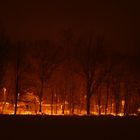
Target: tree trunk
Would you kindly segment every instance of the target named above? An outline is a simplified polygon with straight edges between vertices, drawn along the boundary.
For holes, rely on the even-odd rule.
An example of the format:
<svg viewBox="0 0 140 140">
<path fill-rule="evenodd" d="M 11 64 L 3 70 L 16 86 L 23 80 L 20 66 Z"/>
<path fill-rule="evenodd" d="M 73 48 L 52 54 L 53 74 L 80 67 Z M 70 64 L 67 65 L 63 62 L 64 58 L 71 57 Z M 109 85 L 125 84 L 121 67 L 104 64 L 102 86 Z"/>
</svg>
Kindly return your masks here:
<svg viewBox="0 0 140 140">
<path fill-rule="evenodd" d="M 126 94 L 124 100 L 125 101 L 124 104 L 123 115 L 126 116 L 127 115 L 128 105 L 128 98 Z"/>
<path fill-rule="evenodd" d="M 39 99 L 39 112 L 42 113 L 42 99 L 44 86 L 44 80 L 42 78 L 41 83 L 41 89 Z"/>
<path fill-rule="evenodd" d="M 98 102 L 98 114 L 101 115 L 101 90 L 98 86 L 97 88 L 97 92 Z"/>
<path fill-rule="evenodd" d="M 36 115 L 37 113 L 37 102 L 35 97 L 34 100 L 34 107 L 35 111 L 34 109 Z"/>
<path fill-rule="evenodd" d="M 74 94 L 72 89 L 70 89 L 70 95 L 69 102 L 69 106 L 70 114 L 73 115 L 74 111 Z"/>
<path fill-rule="evenodd" d="M 42 98 L 40 98 L 39 103 L 39 112 L 42 113 Z"/>
<path fill-rule="evenodd" d="M 126 88 L 124 98 L 124 102 L 125 100 L 124 104 L 123 115 L 126 116 L 127 115 L 128 107 L 128 85 L 126 85 Z"/>
<path fill-rule="evenodd" d="M 74 110 L 75 106 L 73 102 L 72 107 L 72 116 L 74 114 Z"/>
<path fill-rule="evenodd" d="M 110 104 L 110 114 L 112 114 L 112 100 L 113 100 L 111 95 L 111 97 L 110 101 L 111 99 Z"/>
<path fill-rule="evenodd" d="M 54 96 L 54 92 L 52 90 L 52 94 L 51 103 L 51 115 L 53 115 L 53 104 Z"/>
<path fill-rule="evenodd" d="M 18 114 L 17 113 L 17 109 L 18 97 L 18 81 L 16 85 L 16 89 L 15 102 L 15 106 L 14 115 Z"/>
<path fill-rule="evenodd" d="M 86 96 L 87 94 L 86 99 L 86 105 L 87 115 L 90 115 L 90 104 L 91 94 L 92 96 L 91 91 L 91 80 L 88 80 L 87 83 L 87 92 Z"/>
<path fill-rule="evenodd" d="M 62 107 L 62 114 L 65 114 L 65 99 Z"/>
<path fill-rule="evenodd" d="M 56 101 L 56 105 L 55 114 L 57 114 L 57 94 L 55 94 Z"/>
<path fill-rule="evenodd" d="M 72 92 L 72 111 L 71 111 L 73 116 L 74 113 L 74 106 L 75 108 L 74 99 L 74 94 Z"/>
<path fill-rule="evenodd" d="M 65 107 L 66 99 L 66 93 L 67 95 L 66 88 L 66 84 L 65 82 L 64 92 L 63 101 L 62 110 L 62 114 L 65 114 L 65 109 L 66 105 Z"/>
<path fill-rule="evenodd" d="M 90 96 L 87 96 L 87 104 L 86 105 L 87 115 L 90 115 Z"/>
<path fill-rule="evenodd" d="M 17 55 L 16 53 L 17 57 L 16 68 L 16 83 L 15 96 L 15 106 L 14 115 L 18 114 L 17 113 L 17 107 L 18 99 L 19 85 L 19 71 L 20 59 L 19 61 L 20 57 L 19 59 L 20 55 L 19 57 L 20 53 L 19 55 L 20 51 L 19 53 L 19 47 L 17 47 Z"/>
<path fill-rule="evenodd" d="M 120 82 L 116 83 L 117 86 L 115 88 L 115 112 L 116 116 L 117 116 L 119 112 L 120 102 L 120 94 L 119 96 L 120 92 Z"/>
<path fill-rule="evenodd" d="M 106 98 L 105 111 L 105 115 L 107 115 L 108 104 L 109 94 L 109 83 L 107 86 L 107 94 Z"/>
<path fill-rule="evenodd" d="M 120 104 L 119 101 L 120 103 L 119 97 L 116 97 L 115 102 L 115 111 L 116 117 L 118 115 L 119 111 Z"/>
</svg>

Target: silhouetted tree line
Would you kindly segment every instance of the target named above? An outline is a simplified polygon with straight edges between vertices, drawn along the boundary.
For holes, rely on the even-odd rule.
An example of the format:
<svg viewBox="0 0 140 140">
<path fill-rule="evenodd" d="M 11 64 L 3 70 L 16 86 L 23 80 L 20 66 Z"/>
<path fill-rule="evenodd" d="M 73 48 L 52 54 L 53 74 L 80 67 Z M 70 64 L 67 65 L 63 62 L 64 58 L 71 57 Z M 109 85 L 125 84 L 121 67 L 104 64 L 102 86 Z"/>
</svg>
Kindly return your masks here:
<svg viewBox="0 0 140 140">
<path fill-rule="evenodd" d="M 51 114 L 57 114 L 58 108 L 57 104 L 61 102 L 62 114 L 66 114 L 66 111 L 69 110 L 69 114 L 74 114 L 77 109 L 80 114 L 84 108 L 88 116 L 96 111 L 99 115 L 103 114 L 107 115 L 113 113 L 117 115 L 121 112 L 125 115 L 136 113 L 140 106 L 140 87 L 138 66 L 136 69 L 135 59 L 131 57 L 120 52 L 120 53 L 115 52 L 111 49 L 104 45 L 105 39 L 101 36 L 94 37 L 92 34 L 84 34 L 80 36 L 76 36 L 72 30 L 70 28 L 64 32 L 62 39 L 59 43 L 55 43 L 48 40 L 24 41 L 19 41 L 15 43 L 11 43 L 6 37 L 4 33 L 0 33 L 0 86 L 2 90 L 4 86 L 7 90 L 7 93 L 5 102 L 8 101 L 14 105 L 14 114 L 17 114 L 18 106 L 18 102 L 26 99 L 23 99 L 26 92 L 33 92 L 37 98 L 29 98 L 35 103 L 37 99 L 39 103 L 38 111 L 35 107 L 35 112 L 43 113 L 42 108 L 42 103 L 46 102 L 51 104 Z M 3 100 L 3 95 L 1 95 L 1 100 Z"/>
</svg>

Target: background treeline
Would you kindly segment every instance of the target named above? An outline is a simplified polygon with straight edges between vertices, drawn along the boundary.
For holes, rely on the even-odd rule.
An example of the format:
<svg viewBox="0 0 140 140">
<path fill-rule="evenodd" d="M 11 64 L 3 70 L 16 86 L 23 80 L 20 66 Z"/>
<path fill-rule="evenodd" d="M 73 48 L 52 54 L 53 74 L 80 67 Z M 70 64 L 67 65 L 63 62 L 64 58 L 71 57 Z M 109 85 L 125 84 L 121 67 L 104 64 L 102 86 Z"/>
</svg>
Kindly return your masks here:
<svg viewBox="0 0 140 140">
<path fill-rule="evenodd" d="M 62 114 L 65 114 L 68 109 L 70 114 L 80 113 L 85 109 L 87 115 L 95 113 L 102 114 L 106 114 L 104 115 L 115 113 L 116 115 L 121 113 L 125 115 L 137 113 L 137 112 L 140 107 L 140 89 L 139 58 L 138 53 L 133 54 L 114 50 L 113 46 L 108 47 L 105 38 L 101 36 L 96 36 L 90 33 L 80 35 L 76 35 L 70 28 L 63 33 L 61 40 L 57 41 L 44 40 L 26 41 L 18 41 L 13 43 L 5 36 L 4 32 L 1 32 L 0 37 L 0 86 L 1 90 L 0 99 L 1 101 L 10 102 L 13 106 L 14 113 L 16 114 L 18 109 L 18 102 L 23 101 L 23 100 L 29 102 L 31 101 L 39 103 L 37 108 L 35 109 L 35 113 L 39 112 L 43 113 L 42 106 L 43 103 L 51 104 L 51 114 L 57 114 L 58 108 L 57 104 L 61 103 Z M 34 93 L 27 97 L 25 96 L 27 92 Z M 6 88 L 6 95 L 3 95 L 3 88 Z"/>
</svg>

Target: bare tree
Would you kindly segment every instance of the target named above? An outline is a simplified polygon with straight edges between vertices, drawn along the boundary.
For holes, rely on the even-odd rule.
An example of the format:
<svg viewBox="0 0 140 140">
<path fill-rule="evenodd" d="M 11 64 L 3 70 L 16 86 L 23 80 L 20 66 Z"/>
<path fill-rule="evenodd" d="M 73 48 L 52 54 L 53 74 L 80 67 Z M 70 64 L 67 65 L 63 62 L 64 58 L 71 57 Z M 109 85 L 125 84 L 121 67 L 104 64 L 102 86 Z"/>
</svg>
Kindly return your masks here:
<svg viewBox="0 0 140 140">
<path fill-rule="evenodd" d="M 21 89 L 21 71 L 22 65 L 21 67 L 23 54 L 23 49 L 25 46 L 25 42 L 18 41 L 15 46 L 15 56 L 16 62 L 15 67 L 16 65 L 15 72 L 15 104 L 14 113 L 16 116 L 17 112 L 17 108 L 18 100 Z"/>
<path fill-rule="evenodd" d="M 39 40 L 41 41 L 37 41 L 34 43 L 34 47 L 38 49 L 38 52 L 36 52 L 38 56 L 39 60 L 38 64 L 39 63 L 40 64 L 39 67 L 39 77 L 41 84 L 40 84 L 39 101 L 39 112 L 42 113 L 42 98 L 44 93 L 44 89 L 45 85 L 48 81 L 52 75 L 52 74 L 56 69 L 57 67 L 63 59 L 63 55 L 62 57 L 63 52 L 62 47 L 57 46 L 50 44 L 51 43 L 47 40 Z"/>
<path fill-rule="evenodd" d="M 79 49 L 75 52 L 77 52 L 76 57 L 81 68 L 81 73 L 84 77 L 85 78 L 86 90 L 85 88 L 86 96 L 86 105 L 87 115 L 90 115 L 90 101 L 92 94 L 93 96 L 94 90 L 93 92 L 94 87 L 93 87 L 94 85 L 96 73 L 99 62 L 99 57 L 101 56 L 102 52 L 101 53 L 102 45 L 102 39 L 100 38 L 97 39 L 95 44 L 94 45 L 93 37 L 91 36 L 87 39 L 83 38 L 79 40 L 77 46 L 75 46 Z"/>
</svg>

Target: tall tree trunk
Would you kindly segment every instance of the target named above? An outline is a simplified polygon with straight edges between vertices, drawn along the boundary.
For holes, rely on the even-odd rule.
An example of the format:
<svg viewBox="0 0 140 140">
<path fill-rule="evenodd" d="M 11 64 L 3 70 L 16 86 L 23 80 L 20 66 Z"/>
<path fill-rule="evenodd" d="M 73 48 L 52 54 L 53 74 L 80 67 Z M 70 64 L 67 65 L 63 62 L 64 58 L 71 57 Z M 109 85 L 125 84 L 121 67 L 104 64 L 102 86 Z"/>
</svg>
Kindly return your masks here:
<svg viewBox="0 0 140 140">
<path fill-rule="evenodd" d="M 55 114 L 57 114 L 57 100 L 58 102 L 57 98 L 57 94 L 55 94 L 56 104 Z"/>
<path fill-rule="evenodd" d="M 35 112 L 33 113 L 37 114 L 37 102 L 35 97 L 34 100 L 34 107 L 35 111 L 34 109 Z"/>
<path fill-rule="evenodd" d="M 66 104 L 65 105 L 66 101 L 66 93 L 67 95 L 66 90 L 66 84 L 65 82 L 64 92 L 63 101 L 62 110 L 62 114 L 65 114 L 65 110 Z"/>
<path fill-rule="evenodd" d="M 90 96 L 87 96 L 87 104 L 86 105 L 87 115 L 90 115 Z"/>
<path fill-rule="evenodd" d="M 41 82 L 41 88 L 39 98 L 39 112 L 42 113 L 42 99 L 44 86 L 44 79 L 42 79 Z"/>
<path fill-rule="evenodd" d="M 65 114 L 65 99 L 62 107 L 62 114 Z"/>
<path fill-rule="evenodd" d="M 128 107 L 128 86 L 126 84 L 126 89 L 124 97 L 124 104 L 123 115 L 126 116 L 127 115 Z"/>
<path fill-rule="evenodd" d="M 14 110 L 14 115 L 16 115 L 17 114 L 17 103 L 18 103 L 18 86 L 20 86 L 18 85 L 18 78 L 17 78 L 17 81 L 16 81 L 15 110 Z M 18 76 L 17 76 L 18 77 Z"/>
<path fill-rule="evenodd" d="M 127 104 L 127 100 L 125 99 L 124 107 L 123 111 L 123 115 L 126 116 L 127 115 L 127 111 L 128 105 Z"/>
<path fill-rule="evenodd" d="M 74 112 L 74 96 L 73 89 L 70 89 L 70 95 L 69 102 L 69 106 L 70 114 L 72 115 Z"/>
<path fill-rule="evenodd" d="M 124 99 L 124 103 L 123 114 L 124 116 L 128 115 L 128 95 L 127 94 L 128 94 L 127 92 L 125 96 Z"/>
<path fill-rule="evenodd" d="M 86 107 L 87 115 L 90 115 L 90 104 L 91 94 L 92 96 L 91 91 L 91 83 L 92 85 L 91 80 L 88 79 L 87 84 L 87 92 L 86 96 L 87 94 L 86 99 Z"/>
<path fill-rule="evenodd" d="M 119 112 L 120 102 L 120 82 L 116 83 L 117 86 L 115 88 L 115 112 L 116 116 L 117 116 Z"/>
<path fill-rule="evenodd" d="M 16 83 L 15 96 L 15 106 L 14 115 L 18 114 L 17 113 L 17 107 L 18 99 L 19 85 L 19 70 L 20 60 L 19 56 L 20 58 L 19 54 L 20 56 L 19 52 L 20 54 L 19 47 L 18 45 L 17 50 L 17 55 L 16 53 L 17 57 L 16 60 L 17 58 L 16 63 Z"/>
<path fill-rule="evenodd" d="M 101 91 L 100 87 L 97 87 L 97 92 L 98 104 L 98 115 L 101 115 Z"/>
<path fill-rule="evenodd" d="M 107 115 L 108 105 L 109 93 L 109 84 L 107 84 L 107 93 L 106 98 L 105 111 L 105 115 Z"/>
<path fill-rule="evenodd" d="M 110 114 L 112 114 L 112 105 L 113 107 L 112 103 L 113 105 L 112 100 L 113 100 L 111 95 L 111 97 L 110 101 L 111 99 L 110 104 Z"/>
<path fill-rule="evenodd" d="M 72 91 L 72 111 L 71 111 L 73 116 L 74 113 L 74 106 L 75 108 L 74 99 L 74 95 Z"/>
<path fill-rule="evenodd" d="M 54 92 L 52 91 L 51 104 L 51 115 L 53 115 L 53 106 L 54 96 Z"/>
<path fill-rule="evenodd" d="M 74 102 L 72 105 L 72 116 L 75 112 L 74 111 L 75 107 Z"/>
</svg>

